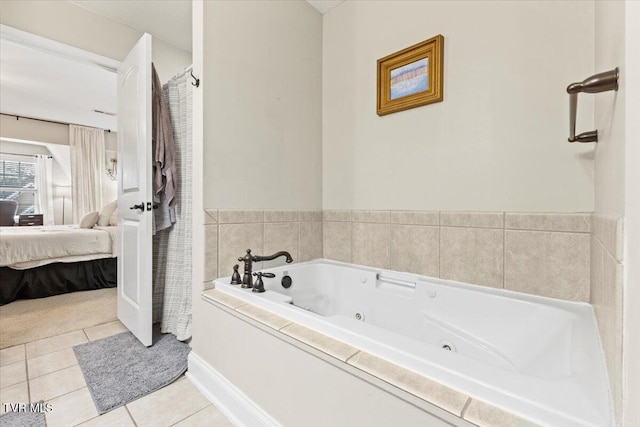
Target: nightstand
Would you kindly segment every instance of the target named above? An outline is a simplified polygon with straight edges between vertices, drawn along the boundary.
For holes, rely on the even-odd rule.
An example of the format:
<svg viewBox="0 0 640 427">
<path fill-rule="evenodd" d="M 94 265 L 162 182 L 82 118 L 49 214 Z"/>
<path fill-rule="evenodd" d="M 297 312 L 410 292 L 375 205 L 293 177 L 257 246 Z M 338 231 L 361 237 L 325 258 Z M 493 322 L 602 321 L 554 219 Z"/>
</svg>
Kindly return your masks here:
<svg viewBox="0 0 640 427">
<path fill-rule="evenodd" d="M 25 214 L 19 216 L 19 221 L 18 225 L 21 226 L 42 226 L 43 224 L 43 214 Z"/>
</svg>

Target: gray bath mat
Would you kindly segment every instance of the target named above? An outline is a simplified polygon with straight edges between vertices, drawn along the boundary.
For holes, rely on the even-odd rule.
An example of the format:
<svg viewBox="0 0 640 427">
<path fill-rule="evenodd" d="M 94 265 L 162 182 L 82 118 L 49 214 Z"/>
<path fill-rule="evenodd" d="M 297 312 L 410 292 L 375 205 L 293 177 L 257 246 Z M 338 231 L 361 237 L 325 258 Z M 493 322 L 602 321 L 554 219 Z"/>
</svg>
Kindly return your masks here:
<svg viewBox="0 0 640 427">
<path fill-rule="evenodd" d="M 125 332 L 116 335 L 74 347 L 74 351 L 99 414 L 105 413 L 155 391 L 171 383 L 187 370 L 187 357 L 191 347 L 179 341 L 171 334 L 162 335 L 152 346 L 147 348 L 136 339 L 131 332 Z"/>
<path fill-rule="evenodd" d="M 5 427 L 46 427 L 46 420 L 44 412 L 18 411 L 20 412 L 10 412 L 0 415 L 0 426 Z M 26 404 L 26 409 L 30 409 L 28 404 Z M 39 404 L 44 403 L 41 400 Z"/>
</svg>

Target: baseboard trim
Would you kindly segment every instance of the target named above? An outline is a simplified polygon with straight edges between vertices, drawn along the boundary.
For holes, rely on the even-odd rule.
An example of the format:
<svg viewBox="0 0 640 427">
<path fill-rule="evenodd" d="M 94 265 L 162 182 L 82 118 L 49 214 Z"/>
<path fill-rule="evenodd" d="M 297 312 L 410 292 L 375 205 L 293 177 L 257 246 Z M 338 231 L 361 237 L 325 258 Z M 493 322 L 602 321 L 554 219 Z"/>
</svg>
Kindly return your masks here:
<svg viewBox="0 0 640 427">
<path fill-rule="evenodd" d="M 189 353 L 187 377 L 201 393 L 219 409 L 235 426 L 246 427 L 282 427 L 273 418 L 216 370 L 193 352 Z"/>
</svg>

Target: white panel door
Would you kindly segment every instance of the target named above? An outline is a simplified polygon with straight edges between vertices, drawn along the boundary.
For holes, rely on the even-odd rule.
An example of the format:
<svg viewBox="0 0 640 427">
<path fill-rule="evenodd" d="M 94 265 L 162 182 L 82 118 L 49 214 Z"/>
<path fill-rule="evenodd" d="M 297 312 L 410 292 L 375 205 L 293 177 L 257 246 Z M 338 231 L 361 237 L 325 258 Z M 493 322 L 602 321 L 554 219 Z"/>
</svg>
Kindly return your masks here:
<svg viewBox="0 0 640 427">
<path fill-rule="evenodd" d="M 118 319 L 146 346 L 152 345 L 152 93 L 151 58 L 152 40 L 150 34 L 144 34 L 118 69 L 118 211 L 119 217 L 118 240 L 118 292 L 117 303 Z"/>
</svg>

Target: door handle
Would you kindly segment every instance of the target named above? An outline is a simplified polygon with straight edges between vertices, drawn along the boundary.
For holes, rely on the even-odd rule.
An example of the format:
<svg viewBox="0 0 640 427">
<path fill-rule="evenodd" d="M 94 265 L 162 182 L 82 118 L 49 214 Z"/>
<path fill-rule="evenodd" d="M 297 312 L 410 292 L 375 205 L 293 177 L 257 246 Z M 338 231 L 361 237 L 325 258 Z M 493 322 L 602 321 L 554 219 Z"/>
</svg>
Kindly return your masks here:
<svg viewBox="0 0 640 427">
<path fill-rule="evenodd" d="M 136 204 L 130 207 L 129 209 L 131 210 L 138 209 L 142 212 L 144 212 L 144 203 L 139 203 L 141 204 Z"/>
</svg>

